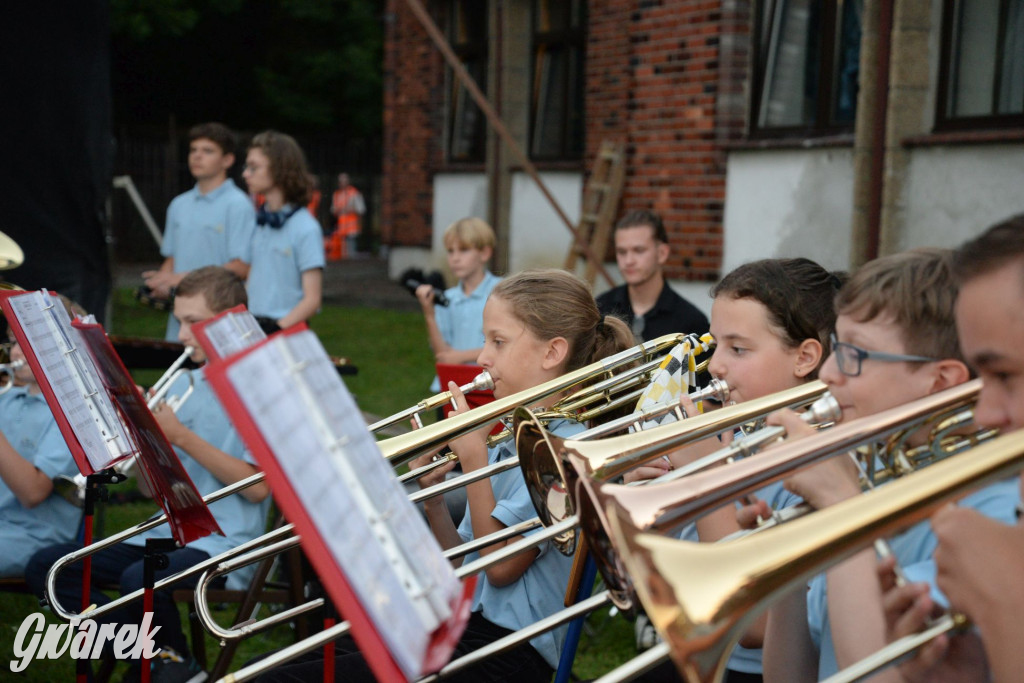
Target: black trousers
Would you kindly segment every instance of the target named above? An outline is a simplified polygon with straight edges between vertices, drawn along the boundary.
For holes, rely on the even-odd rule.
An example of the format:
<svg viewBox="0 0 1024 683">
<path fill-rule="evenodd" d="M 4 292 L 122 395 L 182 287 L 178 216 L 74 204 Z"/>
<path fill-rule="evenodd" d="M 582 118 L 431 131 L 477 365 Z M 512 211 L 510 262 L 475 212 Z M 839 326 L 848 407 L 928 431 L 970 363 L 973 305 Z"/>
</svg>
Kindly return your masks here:
<svg viewBox="0 0 1024 683">
<path fill-rule="evenodd" d="M 92 581 L 90 602 L 100 606 L 111 601 L 95 585 L 118 585 L 122 596 L 143 587 L 143 564 L 144 548 L 122 543 L 92 555 Z M 197 575 L 174 584 L 171 588 L 154 592 L 153 611 L 153 627 L 160 627 L 153 638 L 158 647 L 169 647 L 184 655 L 188 653 L 187 640 L 182 629 L 178 611 L 172 597 L 172 591 L 181 588 L 194 588 L 198 581 Z M 80 548 L 80 544 L 69 543 L 51 546 L 38 551 L 30 559 L 26 569 L 26 581 L 37 596 L 44 597 L 47 570 L 60 558 Z M 67 567 L 58 577 L 57 593 L 63 607 L 77 611 L 81 605 L 82 563 L 77 562 Z M 169 567 L 155 572 L 155 579 L 159 580 L 210 558 L 206 552 L 185 547 L 168 553 Z M 125 623 L 140 624 L 143 617 L 143 601 L 140 599 L 97 620 L 101 623 Z"/>
<path fill-rule="evenodd" d="M 460 673 L 445 679 L 465 683 L 511 681 L 518 683 L 549 683 L 554 671 L 541 656 L 528 642 L 512 650 L 486 659 Z M 264 674 L 257 679 L 257 683 L 304 683 L 323 680 L 323 655 L 321 650 L 306 655 Z M 346 636 L 335 641 L 335 681 L 348 683 L 353 682 L 373 683 L 376 679 L 352 639 Z M 475 611 L 471 616 L 465 632 L 456 647 L 452 659 L 480 648 L 513 632 L 494 624 Z"/>
</svg>

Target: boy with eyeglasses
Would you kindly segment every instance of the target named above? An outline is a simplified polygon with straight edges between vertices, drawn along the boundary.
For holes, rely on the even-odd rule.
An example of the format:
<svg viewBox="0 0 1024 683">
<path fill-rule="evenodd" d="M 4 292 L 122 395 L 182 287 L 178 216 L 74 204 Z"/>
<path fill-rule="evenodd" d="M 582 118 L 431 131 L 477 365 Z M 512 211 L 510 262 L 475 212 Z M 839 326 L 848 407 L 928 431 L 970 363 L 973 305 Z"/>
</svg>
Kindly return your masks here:
<svg viewBox="0 0 1024 683">
<path fill-rule="evenodd" d="M 840 290 L 836 298 L 837 319 L 831 354 L 818 373 L 842 408 L 842 421 L 868 416 L 963 383 L 971 376 L 960 352 L 954 317 L 957 289 L 949 250 L 918 249 L 877 259 L 861 267 Z M 853 663 L 883 646 L 887 637 L 881 587 L 875 570 L 877 556 L 871 548 L 834 567 L 783 599 L 770 610 L 764 645 L 765 681 L 815 681 Z M 795 474 L 783 484 L 818 510 L 861 493 L 858 473 L 850 457 L 837 456 Z M 994 518 L 1008 520 L 1020 496 L 1015 482 L 1002 482 L 969 496 L 962 503 Z M 907 565 L 925 560 L 933 554 L 937 541 L 925 522 L 888 540 L 898 564 Z M 779 412 L 770 421 L 785 425 L 792 439 L 810 431 L 792 412 Z M 758 505 L 741 510 L 742 522 L 771 512 Z M 908 437 L 907 448 L 926 443 L 929 435 L 923 430 Z M 878 680 L 899 680 L 897 671 L 883 673 Z"/>
<path fill-rule="evenodd" d="M 932 562 L 922 564 L 913 578 L 928 582 L 890 586 L 885 598 L 891 638 L 899 638 L 923 629 L 936 610 L 948 600 L 954 611 L 964 613 L 977 629 L 955 636 L 942 635 L 920 650 L 917 656 L 898 670 L 906 681 L 989 680 L 999 683 L 1019 680 L 1024 667 L 1024 651 L 1020 646 L 1020 615 L 1024 607 L 1024 588 L 1019 573 L 1024 563 L 1024 523 L 987 519 L 960 504 L 943 507 L 930 520 L 939 543 Z M 984 382 L 974 410 L 976 423 L 1006 431 L 1024 428 L 1024 307 L 1024 213 L 1002 221 L 960 247 L 953 257 L 961 291 L 956 306 L 956 320 L 964 356 Z M 887 585 L 893 582 L 885 566 L 880 571 Z M 936 595 L 930 583 L 943 592 Z"/>
</svg>

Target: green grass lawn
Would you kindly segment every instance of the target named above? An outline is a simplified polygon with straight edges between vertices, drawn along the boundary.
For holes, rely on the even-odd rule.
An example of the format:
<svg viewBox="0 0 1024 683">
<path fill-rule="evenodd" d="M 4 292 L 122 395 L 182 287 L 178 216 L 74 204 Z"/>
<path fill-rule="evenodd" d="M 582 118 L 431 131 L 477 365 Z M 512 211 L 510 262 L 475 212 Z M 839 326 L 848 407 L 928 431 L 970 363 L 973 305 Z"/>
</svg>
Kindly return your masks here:
<svg viewBox="0 0 1024 683">
<path fill-rule="evenodd" d="M 428 387 L 433 375 L 433 364 L 422 319 L 418 313 L 327 306 L 313 319 L 312 326 L 330 355 L 345 357 L 358 368 L 358 374 L 343 378 L 363 411 L 384 417 L 412 405 L 429 394 Z M 632 624 L 621 616 L 609 617 L 608 609 L 597 611 L 590 619 L 575 662 L 574 673 L 580 679 L 594 678 L 634 655 Z M 112 322 L 108 329 L 112 334 L 162 338 L 166 318 L 164 314 L 141 306 L 134 301 L 128 289 L 115 292 Z M 0 598 L 0 662 L 0 682 L 12 676 L 6 662 L 12 657 L 15 634 L 25 616 L 40 609 L 33 596 L 3 594 Z M 105 531 L 112 533 L 144 519 L 157 509 L 150 501 L 105 505 Z M 289 643 L 292 639 L 290 627 L 283 627 L 243 642 L 234 660 L 233 669 L 252 657 Z M 70 658 L 54 661 L 34 661 L 19 679 L 27 681 L 64 681 L 73 679 L 74 666 Z M 139 372 L 135 379 L 146 386 L 160 376 L 158 371 Z M 235 606 L 217 610 L 220 624 L 228 627 Z M 215 658 L 219 645 L 207 635 L 207 650 L 211 663 Z M 130 493 L 134 488 L 131 482 L 114 487 L 114 491 Z"/>
</svg>

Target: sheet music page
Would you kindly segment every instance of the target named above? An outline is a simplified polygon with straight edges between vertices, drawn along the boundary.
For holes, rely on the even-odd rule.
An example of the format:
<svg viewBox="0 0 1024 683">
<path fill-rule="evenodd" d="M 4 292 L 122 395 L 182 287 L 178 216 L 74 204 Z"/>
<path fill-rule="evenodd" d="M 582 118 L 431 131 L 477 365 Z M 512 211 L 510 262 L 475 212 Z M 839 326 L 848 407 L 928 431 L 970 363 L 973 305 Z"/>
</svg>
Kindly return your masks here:
<svg viewBox="0 0 1024 683">
<path fill-rule="evenodd" d="M 67 419 L 94 470 L 98 471 L 110 466 L 115 460 L 134 453 L 131 444 L 88 355 L 77 348 L 75 336 L 67 312 L 57 299 L 38 291 L 11 298 L 10 304 Z"/>
<path fill-rule="evenodd" d="M 400 667 L 412 678 L 419 675 L 431 633 L 451 614 L 450 606 L 461 593 L 461 586 L 426 524 L 380 452 L 359 411 L 313 331 L 281 336 L 233 364 L 226 374 L 286 474 L 297 495 Z"/>
<path fill-rule="evenodd" d="M 213 346 L 213 350 L 217 357 L 225 358 L 253 345 L 266 338 L 266 334 L 259 326 L 254 316 L 247 311 L 242 312 L 230 312 L 206 325 L 205 329 L 207 337 Z"/>
</svg>

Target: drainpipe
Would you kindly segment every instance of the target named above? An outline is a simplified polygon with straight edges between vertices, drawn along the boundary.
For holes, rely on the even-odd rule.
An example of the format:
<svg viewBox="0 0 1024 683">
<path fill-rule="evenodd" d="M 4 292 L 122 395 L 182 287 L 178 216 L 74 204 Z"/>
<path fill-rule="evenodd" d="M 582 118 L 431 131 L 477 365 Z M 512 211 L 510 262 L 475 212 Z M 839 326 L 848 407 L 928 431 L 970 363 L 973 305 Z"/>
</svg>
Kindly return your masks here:
<svg viewBox="0 0 1024 683">
<path fill-rule="evenodd" d="M 874 105 L 870 114 L 872 132 L 867 225 L 863 254 L 865 262 L 879 257 L 882 209 L 885 187 L 885 170 L 886 140 L 889 81 L 893 18 L 893 0 L 878 0 L 879 9 L 877 43 L 874 68 L 875 84 L 875 92 Z"/>
</svg>

